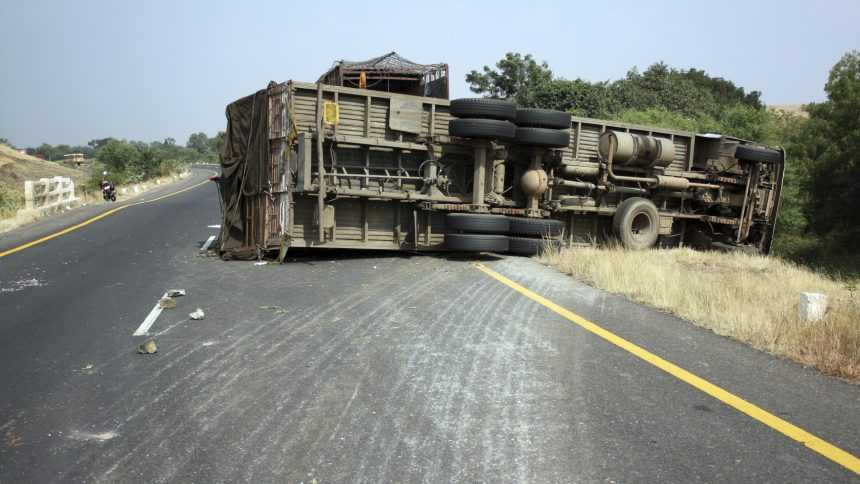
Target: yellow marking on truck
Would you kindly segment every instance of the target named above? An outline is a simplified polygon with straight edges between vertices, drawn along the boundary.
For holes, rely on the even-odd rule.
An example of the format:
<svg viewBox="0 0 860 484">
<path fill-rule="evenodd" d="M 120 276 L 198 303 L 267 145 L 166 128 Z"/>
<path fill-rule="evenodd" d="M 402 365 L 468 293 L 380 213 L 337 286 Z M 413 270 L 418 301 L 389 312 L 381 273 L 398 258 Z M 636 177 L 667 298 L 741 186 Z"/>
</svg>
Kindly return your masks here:
<svg viewBox="0 0 860 484">
<path fill-rule="evenodd" d="M 855 456 L 737 396 L 722 388 L 666 360 L 582 317 L 481 264 L 475 264 L 476 268 L 489 276 L 595 335 L 641 359 L 769 427 L 802 444 L 830 460 L 860 475 L 860 458 Z"/>
<path fill-rule="evenodd" d="M 210 182 L 207 180 L 186 188 L 152 199 L 131 203 L 114 208 L 85 220 L 77 224 L 40 238 L 6 250 L 0 253 L 0 259 L 7 256 L 53 239 L 77 230 L 129 207 L 158 201 L 187 191 Z"/>
</svg>

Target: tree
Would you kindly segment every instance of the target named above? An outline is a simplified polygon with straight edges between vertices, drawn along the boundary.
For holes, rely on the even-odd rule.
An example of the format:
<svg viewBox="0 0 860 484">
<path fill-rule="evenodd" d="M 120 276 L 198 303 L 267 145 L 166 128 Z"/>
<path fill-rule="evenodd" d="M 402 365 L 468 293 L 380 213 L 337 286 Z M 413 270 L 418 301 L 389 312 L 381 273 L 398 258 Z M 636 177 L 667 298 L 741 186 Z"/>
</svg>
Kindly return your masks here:
<svg viewBox="0 0 860 484">
<path fill-rule="evenodd" d="M 485 94 L 493 98 L 513 99 L 521 106 L 534 106 L 533 91 L 540 85 L 552 79 L 552 73 L 546 62 L 538 63 L 530 54 L 522 55 L 518 53 L 507 53 L 504 58 L 496 63 L 496 69 L 492 69 L 488 66 L 483 66 L 483 73 L 473 70 L 466 77 L 466 81 L 470 83 L 470 91 L 480 94 Z"/>
<path fill-rule="evenodd" d="M 199 154 L 204 155 L 208 153 L 210 149 L 209 140 L 206 134 L 202 132 L 191 134 L 185 147 L 196 150 Z"/>
<path fill-rule="evenodd" d="M 719 118 L 728 107 L 743 106 L 735 115 L 743 115 L 763 110 L 759 91 L 748 92 L 725 79 L 708 75 L 705 71 L 696 69 L 685 70 L 672 68 L 662 62 L 654 63 L 641 73 L 635 68 L 631 69 L 624 78 L 611 82 L 591 82 L 580 79 L 570 80 L 555 77 L 546 62 L 537 63 L 531 54 L 508 53 L 496 65 L 495 70 L 485 65 L 482 73 L 474 70 L 465 77 L 473 92 L 495 98 L 511 99 L 521 106 L 563 110 L 582 116 L 614 118 L 625 112 L 636 111 L 661 110 L 680 114 L 686 119 L 703 118 L 707 125 Z M 729 119 L 733 124 L 737 119 Z"/>
<path fill-rule="evenodd" d="M 95 151 L 96 150 L 105 145 L 110 141 L 114 139 L 115 138 L 109 137 L 106 138 L 89 140 L 88 145 L 88 146 L 92 147 Z"/>
<path fill-rule="evenodd" d="M 589 117 L 605 117 L 618 110 L 615 101 L 611 94 L 609 83 L 605 82 L 592 83 L 579 79 L 574 80 L 554 79 L 548 82 L 543 82 L 534 88 L 531 95 L 534 106 L 549 109 L 567 111 L 577 115 Z"/>
<path fill-rule="evenodd" d="M 139 163 L 141 159 L 141 155 L 135 145 L 131 143 L 114 139 L 111 139 L 96 150 L 96 158 L 113 171 L 125 171 L 128 167 L 133 167 Z"/>
<path fill-rule="evenodd" d="M 225 142 L 225 131 L 219 131 L 215 136 L 209 139 L 211 152 L 217 157 L 221 152 Z"/>
<path fill-rule="evenodd" d="M 813 196 L 811 220 L 813 230 L 819 234 L 852 240 L 860 234 L 860 213 L 857 209 L 860 204 L 860 160 L 857 155 L 860 151 L 860 57 L 860 51 L 852 51 L 843 56 L 832 69 L 825 87 L 827 101 L 807 107 L 810 117 L 808 137 L 821 140 L 806 148 L 814 163 L 811 174 Z"/>
</svg>

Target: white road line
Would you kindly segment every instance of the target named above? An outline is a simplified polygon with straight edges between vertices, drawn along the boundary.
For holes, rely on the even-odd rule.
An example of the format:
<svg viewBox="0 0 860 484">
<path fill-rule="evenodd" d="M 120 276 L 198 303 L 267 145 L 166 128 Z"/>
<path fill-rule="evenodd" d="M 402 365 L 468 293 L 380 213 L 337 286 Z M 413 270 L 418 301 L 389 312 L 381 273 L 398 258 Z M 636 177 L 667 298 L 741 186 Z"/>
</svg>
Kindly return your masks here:
<svg viewBox="0 0 860 484">
<path fill-rule="evenodd" d="M 207 251 L 211 245 L 214 241 L 216 237 L 217 236 L 213 235 L 208 238 L 200 249 L 202 251 Z"/>
<path fill-rule="evenodd" d="M 156 304 L 145 319 L 133 334 L 133 336 L 142 336 L 147 334 L 149 329 L 154 323 L 162 312 L 162 308 L 158 302 Z M 161 297 L 166 298 L 167 296 L 167 292 Z"/>
</svg>

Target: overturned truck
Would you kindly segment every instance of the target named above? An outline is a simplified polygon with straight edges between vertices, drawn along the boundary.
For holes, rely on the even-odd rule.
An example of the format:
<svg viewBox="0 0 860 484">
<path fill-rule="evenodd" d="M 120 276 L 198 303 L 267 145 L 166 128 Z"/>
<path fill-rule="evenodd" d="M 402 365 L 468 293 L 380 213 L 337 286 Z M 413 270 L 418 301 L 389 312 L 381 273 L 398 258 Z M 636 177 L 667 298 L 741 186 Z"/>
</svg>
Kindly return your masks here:
<svg viewBox="0 0 860 484">
<path fill-rule="evenodd" d="M 615 240 L 632 249 L 677 245 L 768 253 L 773 240 L 785 163 L 785 151 L 726 136 L 660 129 L 578 117 L 563 112 L 522 108 L 501 99 L 448 99 L 448 69 L 446 64 L 419 65 L 392 53 L 366 62 L 340 61 L 316 83 L 295 82 L 270 83 L 267 88 L 231 103 L 226 110 L 228 121 L 219 182 L 223 218 L 219 247 L 223 258 L 256 258 L 277 253 L 282 258 L 290 247 L 437 251 L 442 250 L 504 252 L 532 255 L 549 246 Z"/>
</svg>

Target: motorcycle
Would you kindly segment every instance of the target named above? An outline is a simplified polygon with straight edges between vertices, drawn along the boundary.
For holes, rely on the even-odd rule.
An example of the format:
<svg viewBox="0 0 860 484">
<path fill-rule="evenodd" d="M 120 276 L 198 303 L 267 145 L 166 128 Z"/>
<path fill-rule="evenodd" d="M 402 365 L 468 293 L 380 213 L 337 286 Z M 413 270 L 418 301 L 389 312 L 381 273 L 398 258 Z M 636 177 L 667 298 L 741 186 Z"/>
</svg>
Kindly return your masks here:
<svg viewBox="0 0 860 484">
<path fill-rule="evenodd" d="M 103 197 L 104 201 L 109 201 L 116 202 L 116 190 L 112 183 L 106 182 L 102 182 L 102 189 Z"/>
</svg>

